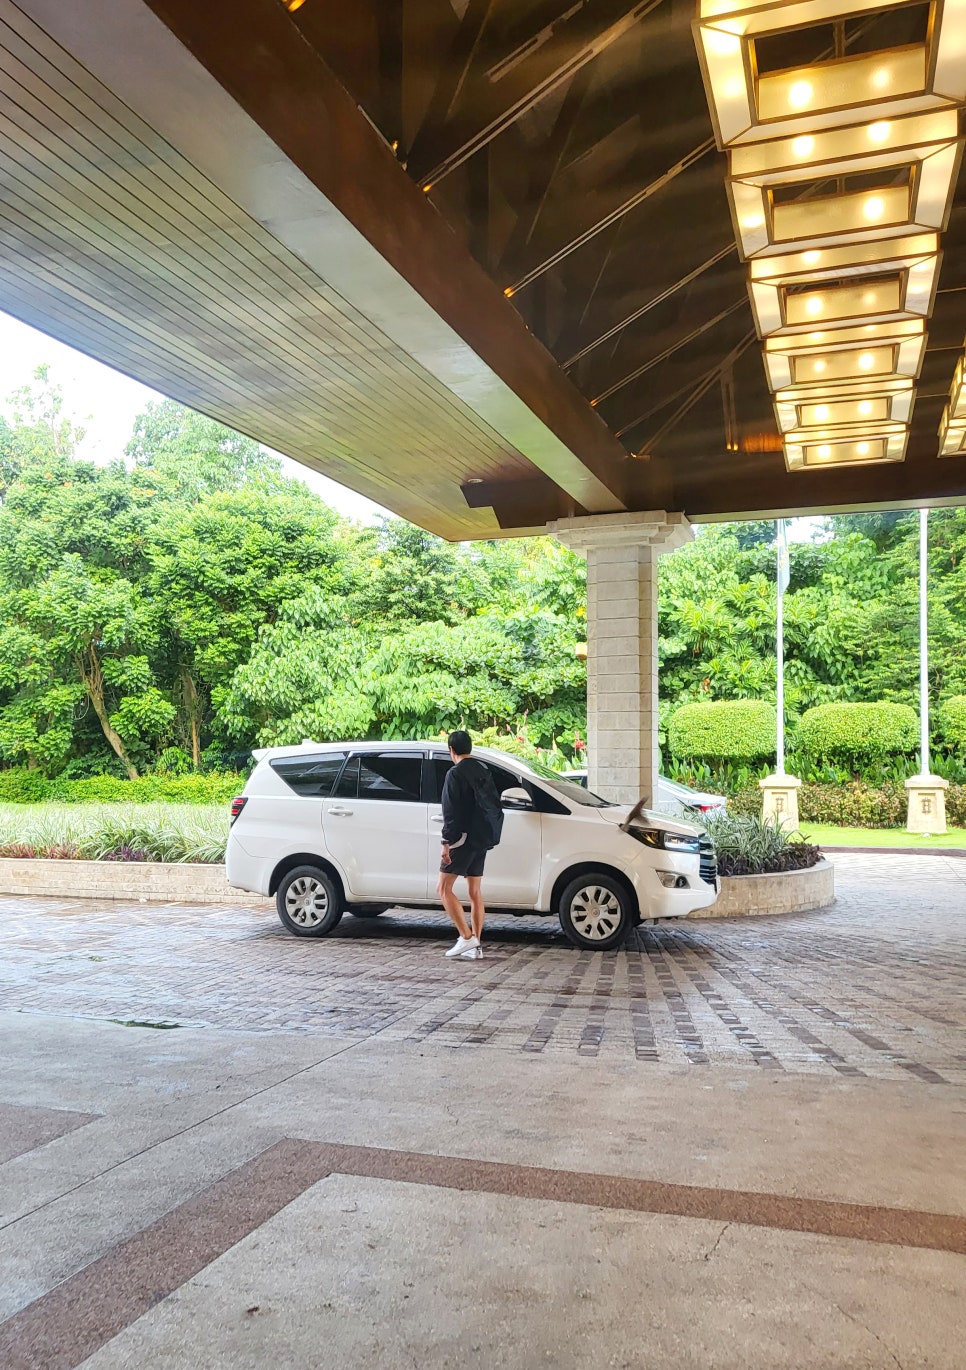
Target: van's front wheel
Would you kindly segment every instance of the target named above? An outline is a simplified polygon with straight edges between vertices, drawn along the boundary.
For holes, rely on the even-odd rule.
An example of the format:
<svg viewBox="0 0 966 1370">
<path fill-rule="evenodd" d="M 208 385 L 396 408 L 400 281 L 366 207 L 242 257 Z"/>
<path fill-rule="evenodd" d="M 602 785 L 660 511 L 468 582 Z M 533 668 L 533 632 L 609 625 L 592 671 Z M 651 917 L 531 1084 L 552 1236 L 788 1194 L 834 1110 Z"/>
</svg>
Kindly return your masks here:
<svg viewBox="0 0 966 1370">
<path fill-rule="evenodd" d="M 277 913 L 284 927 L 294 935 L 302 937 L 323 937 L 332 931 L 340 921 L 344 906 L 342 892 L 329 873 L 320 867 L 306 865 L 297 867 L 285 875 L 280 884 L 276 896 Z"/>
<path fill-rule="evenodd" d="M 569 883 L 561 893 L 558 908 L 559 921 L 564 932 L 572 943 L 582 949 L 602 951 L 621 945 L 634 922 L 635 912 L 631 895 L 624 885 L 606 870 L 592 870 L 582 874 Z"/>
</svg>

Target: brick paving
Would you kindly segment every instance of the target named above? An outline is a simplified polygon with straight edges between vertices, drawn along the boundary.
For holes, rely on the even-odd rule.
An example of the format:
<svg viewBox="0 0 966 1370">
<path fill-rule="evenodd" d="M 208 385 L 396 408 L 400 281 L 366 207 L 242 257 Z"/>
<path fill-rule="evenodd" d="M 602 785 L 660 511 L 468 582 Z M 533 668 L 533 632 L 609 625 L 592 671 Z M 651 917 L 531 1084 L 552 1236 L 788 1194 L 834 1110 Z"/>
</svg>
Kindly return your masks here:
<svg viewBox="0 0 966 1370">
<path fill-rule="evenodd" d="M 838 902 L 830 910 L 784 917 L 674 923 L 639 929 L 621 950 L 603 955 L 577 952 L 564 941 L 554 919 L 493 918 L 482 963 L 445 961 L 449 927 L 440 912 L 389 913 L 374 921 L 346 917 L 333 937 L 319 941 L 290 938 L 269 908 L 178 906 L 16 898 L 0 899 L 0 1007 L 9 1010 L 249 1032 L 279 1031 L 431 1042 L 468 1051 L 480 1044 L 526 1053 L 552 1053 L 704 1068 L 716 1062 L 744 1063 L 766 1071 L 917 1080 L 938 1085 L 966 1083 L 966 860 L 947 856 L 835 855 Z"/>
</svg>

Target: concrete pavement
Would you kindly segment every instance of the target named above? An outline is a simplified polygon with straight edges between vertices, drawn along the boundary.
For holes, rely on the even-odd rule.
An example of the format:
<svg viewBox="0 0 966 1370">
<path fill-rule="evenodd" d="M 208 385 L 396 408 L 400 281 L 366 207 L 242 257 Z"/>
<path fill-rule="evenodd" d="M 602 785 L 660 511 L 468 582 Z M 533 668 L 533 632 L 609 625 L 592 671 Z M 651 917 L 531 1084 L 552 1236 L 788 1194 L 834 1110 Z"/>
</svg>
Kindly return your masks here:
<svg viewBox="0 0 966 1370">
<path fill-rule="evenodd" d="M 962 980 L 963 866 L 915 857 L 885 873 L 839 858 L 839 893 L 823 940 L 807 918 L 648 931 L 649 950 L 614 953 L 570 985 L 579 958 L 539 927 L 500 924 L 491 938 L 493 965 L 474 983 L 475 962 L 439 970 L 433 919 L 357 927 L 325 948 L 280 940 L 251 908 L 213 922 L 209 963 L 200 956 L 199 920 L 187 910 L 158 911 L 148 930 L 79 908 L 7 916 L 0 1063 L 0 1364 L 9 1369 L 172 1367 L 625 1366 L 650 1370 L 881 1367 L 961 1369 L 966 1263 L 966 1128 Z M 122 1025 L 132 996 L 164 984 L 180 947 L 183 981 L 239 969 L 230 1003 L 237 1023 L 163 1030 Z M 472 1033 L 464 1016 L 546 1014 L 558 1001 L 581 1020 L 553 1028 L 545 1050 L 524 1050 L 528 1036 Z M 633 962 L 640 956 L 655 1056 L 635 1052 Z M 333 1010 L 319 1023 L 292 1029 L 293 995 L 307 1007 L 314 984 Z M 441 1000 L 461 1003 L 454 1033 L 422 1032 Z M 847 1073 L 793 1031 L 803 1025 L 855 1071 Z M 47 1011 L 10 1000 L 45 988 Z M 436 988 L 431 1002 L 417 995 L 419 966 Z M 98 1016 L 77 1012 L 98 983 Z M 700 1039 L 705 1060 L 696 1059 L 681 1008 Z M 599 1039 L 596 1055 L 581 1049 L 589 1021 Z M 242 968 L 255 955 L 258 983 L 250 987 Z M 380 1014 L 363 1021 L 367 990 Z M 511 1004 L 496 967 L 514 983 Z M 283 1028 L 270 1021 L 277 996 Z"/>
</svg>

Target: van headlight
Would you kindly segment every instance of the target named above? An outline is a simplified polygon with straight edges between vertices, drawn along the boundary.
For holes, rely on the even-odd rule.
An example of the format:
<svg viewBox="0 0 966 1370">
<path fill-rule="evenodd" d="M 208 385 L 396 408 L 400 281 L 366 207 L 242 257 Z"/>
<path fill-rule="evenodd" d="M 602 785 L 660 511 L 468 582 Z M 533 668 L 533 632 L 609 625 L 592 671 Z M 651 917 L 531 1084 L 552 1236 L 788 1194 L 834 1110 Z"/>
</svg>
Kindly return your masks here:
<svg viewBox="0 0 966 1370">
<path fill-rule="evenodd" d="M 696 835 L 692 836 L 655 828 L 642 828 L 633 826 L 625 830 L 628 834 L 643 844 L 654 848 L 671 852 L 690 853 L 698 854 L 700 850 L 700 838 Z"/>
</svg>

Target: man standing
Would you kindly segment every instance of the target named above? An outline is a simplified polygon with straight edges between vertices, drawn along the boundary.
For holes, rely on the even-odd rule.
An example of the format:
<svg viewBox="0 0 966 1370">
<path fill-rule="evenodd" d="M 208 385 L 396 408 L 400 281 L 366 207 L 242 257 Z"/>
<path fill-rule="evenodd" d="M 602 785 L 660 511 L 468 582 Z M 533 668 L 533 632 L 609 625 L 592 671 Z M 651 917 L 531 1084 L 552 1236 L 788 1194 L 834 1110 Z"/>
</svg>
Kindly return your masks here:
<svg viewBox="0 0 966 1370">
<path fill-rule="evenodd" d="M 488 768 L 471 755 L 472 743 L 467 731 L 457 730 L 449 735 L 448 742 L 453 765 L 445 779 L 442 792 L 442 856 L 437 891 L 459 934 L 457 941 L 445 954 L 449 958 L 476 959 L 482 957 L 481 942 L 485 913 L 481 888 L 486 852 L 500 842 L 503 816 L 496 785 Z M 461 901 L 455 895 L 454 884 L 461 875 L 466 879 L 469 891 L 472 925 L 468 924 Z"/>
</svg>

